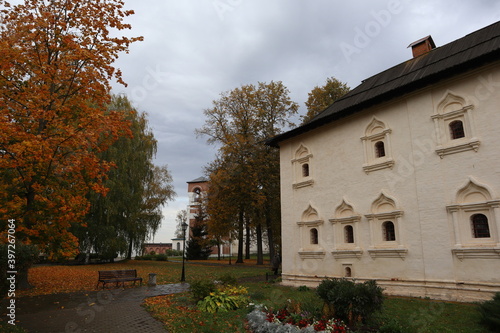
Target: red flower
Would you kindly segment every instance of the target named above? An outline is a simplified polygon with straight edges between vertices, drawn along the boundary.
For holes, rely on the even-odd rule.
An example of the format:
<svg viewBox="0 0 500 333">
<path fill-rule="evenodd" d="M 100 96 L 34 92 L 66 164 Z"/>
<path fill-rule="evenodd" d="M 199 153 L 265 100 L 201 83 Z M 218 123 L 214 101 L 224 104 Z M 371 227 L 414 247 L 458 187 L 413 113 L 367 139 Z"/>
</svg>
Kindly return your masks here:
<svg viewBox="0 0 500 333">
<path fill-rule="evenodd" d="M 307 327 L 309 324 L 307 320 L 305 319 L 301 319 L 303 320 L 300 320 L 298 324 L 299 328 Z"/>
<path fill-rule="evenodd" d="M 326 321 L 322 320 L 321 320 L 315 325 L 314 326 L 315 331 L 321 331 L 326 329 Z"/>
</svg>

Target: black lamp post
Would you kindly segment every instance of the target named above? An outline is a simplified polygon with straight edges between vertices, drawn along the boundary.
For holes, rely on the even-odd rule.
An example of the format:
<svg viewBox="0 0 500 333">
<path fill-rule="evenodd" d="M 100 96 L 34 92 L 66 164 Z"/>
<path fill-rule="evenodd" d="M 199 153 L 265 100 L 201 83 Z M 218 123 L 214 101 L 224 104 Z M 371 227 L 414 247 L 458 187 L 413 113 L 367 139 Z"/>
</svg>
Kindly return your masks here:
<svg viewBox="0 0 500 333">
<path fill-rule="evenodd" d="M 181 282 L 185 282 L 185 246 L 186 230 L 188 226 L 188 224 L 184 222 L 183 222 L 181 226 L 182 227 L 183 235 L 183 254 L 182 269 Z"/>
</svg>

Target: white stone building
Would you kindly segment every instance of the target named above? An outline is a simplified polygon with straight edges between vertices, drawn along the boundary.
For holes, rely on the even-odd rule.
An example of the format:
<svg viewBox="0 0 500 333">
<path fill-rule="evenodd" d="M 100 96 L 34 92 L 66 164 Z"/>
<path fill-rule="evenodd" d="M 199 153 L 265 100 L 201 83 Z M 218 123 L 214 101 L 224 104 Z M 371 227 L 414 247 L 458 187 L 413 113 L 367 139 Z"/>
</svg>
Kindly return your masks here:
<svg viewBox="0 0 500 333">
<path fill-rule="evenodd" d="M 464 301 L 488 299 L 500 288 L 500 21 L 449 44 L 436 48 L 430 36 L 411 44 L 414 54 L 413 58 L 367 79 L 308 123 L 272 139 L 267 143 L 280 148 L 281 172 L 283 261 L 283 285 L 316 285 L 325 277 L 350 277 L 360 281 L 374 278 L 390 294 Z"/>
</svg>

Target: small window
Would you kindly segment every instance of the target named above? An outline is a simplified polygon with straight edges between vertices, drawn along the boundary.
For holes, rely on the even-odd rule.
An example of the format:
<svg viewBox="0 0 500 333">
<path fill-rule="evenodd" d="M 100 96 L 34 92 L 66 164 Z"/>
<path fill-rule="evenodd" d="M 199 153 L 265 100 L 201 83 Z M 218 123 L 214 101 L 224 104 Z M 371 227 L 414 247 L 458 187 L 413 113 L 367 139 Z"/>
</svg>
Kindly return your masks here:
<svg viewBox="0 0 500 333">
<path fill-rule="evenodd" d="M 382 227 L 383 229 L 384 241 L 395 241 L 396 239 L 394 223 L 390 221 L 387 221 L 383 223 Z"/>
<path fill-rule="evenodd" d="M 471 219 L 474 238 L 489 238 L 490 236 L 488 221 L 487 217 L 483 214 L 475 214 L 471 216 Z"/>
<path fill-rule="evenodd" d="M 456 121 L 453 121 L 449 124 L 451 139 L 457 139 L 465 137 L 464 127 L 463 126 L 463 122 L 459 120 L 454 120 Z"/>
<path fill-rule="evenodd" d="M 311 244 L 318 244 L 318 232 L 316 228 L 312 228 L 310 231 L 310 240 Z"/>
<path fill-rule="evenodd" d="M 345 244 L 346 243 L 354 243 L 353 227 L 350 225 L 348 225 L 344 227 Z"/>
<path fill-rule="evenodd" d="M 352 271 L 351 267 L 345 267 L 345 277 L 351 277 L 352 275 Z"/>
<path fill-rule="evenodd" d="M 375 143 L 375 152 L 376 158 L 384 157 L 385 155 L 385 148 L 384 143 L 383 141 L 379 141 Z"/>
<path fill-rule="evenodd" d="M 308 165 L 307 163 L 302 165 L 302 176 L 304 177 L 308 177 L 309 175 L 309 163 Z"/>
<path fill-rule="evenodd" d="M 180 243 L 177 243 L 176 246 L 176 250 L 179 251 L 180 251 Z"/>
</svg>

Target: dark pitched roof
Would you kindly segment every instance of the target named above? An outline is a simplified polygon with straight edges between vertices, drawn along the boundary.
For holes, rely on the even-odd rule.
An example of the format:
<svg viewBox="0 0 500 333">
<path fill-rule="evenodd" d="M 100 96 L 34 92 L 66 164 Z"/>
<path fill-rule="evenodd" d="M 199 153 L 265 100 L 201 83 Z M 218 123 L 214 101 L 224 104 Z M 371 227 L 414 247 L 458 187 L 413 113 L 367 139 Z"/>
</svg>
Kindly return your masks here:
<svg viewBox="0 0 500 333">
<path fill-rule="evenodd" d="M 365 80 L 358 86 L 336 101 L 306 124 L 267 140 L 268 145 L 278 147 L 280 142 L 360 111 L 372 106 L 445 79 L 466 71 L 500 59 L 500 21 L 433 50 L 427 53 L 397 65 Z"/>
</svg>

